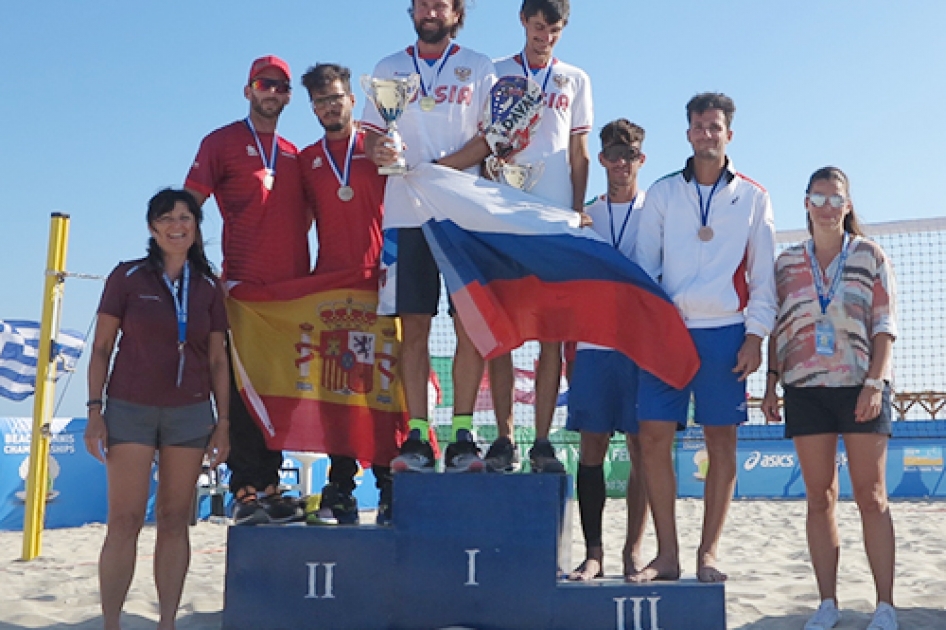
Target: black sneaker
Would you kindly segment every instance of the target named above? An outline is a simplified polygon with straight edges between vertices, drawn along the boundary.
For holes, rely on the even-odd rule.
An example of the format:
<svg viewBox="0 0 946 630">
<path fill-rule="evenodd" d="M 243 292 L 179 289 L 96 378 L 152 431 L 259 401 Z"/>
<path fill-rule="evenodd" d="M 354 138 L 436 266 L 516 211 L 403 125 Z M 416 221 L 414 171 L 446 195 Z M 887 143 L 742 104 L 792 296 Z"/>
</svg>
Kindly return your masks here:
<svg viewBox="0 0 946 630">
<path fill-rule="evenodd" d="M 427 442 L 417 439 L 407 439 L 402 445 L 400 449 L 400 455 L 394 458 L 391 463 L 391 468 L 394 473 L 414 472 L 427 473 L 435 471 L 435 462 L 431 445 Z"/>
<path fill-rule="evenodd" d="M 543 440 L 535 442 L 529 452 L 530 464 L 532 472 L 539 473 L 556 473 L 561 474 L 565 472 L 565 468 L 561 461 L 557 458 L 554 448 L 549 441 Z"/>
<path fill-rule="evenodd" d="M 452 443 L 447 447 L 445 455 L 445 470 L 449 473 L 478 473 L 485 471 L 485 464 L 483 459 L 479 455 L 479 450 L 475 443 L 471 441 L 462 440 L 457 442 Z"/>
<path fill-rule="evenodd" d="M 499 437 L 490 446 L 484 459 L 487 472 L 511 473 L 518 472 L 521 468 L 521 464 L 518 449 L 508 437 Z"/>
<path fill-rule="evenodd" d="M 380 491 L 380 495 L 378 509 L 376 519 L 376 525 L 383 526 L 391 525 L 393 516 L 392 505 L 392 487 L 389 485 L 384 487 Z"/>
<path fill-rule="evenodd" d="M 276 524 L 282 524 L 296 522 L 300 522 L 305 520 L 305 511 L 298 498 L 284 497 L 280 495 L 264 496 L 259 502 L 269 517 L 269 522 Z"/>
<path fill-rule="evenodd" d="M 320 511 L 321 512 L 326 509 L 330 511 L 336 523 L 340 525 L 357 525 L 359 522 L 359 515 L 357 501 L 354 496 L 341 490 L 336 485 L 329 483 L 322 489 Z"/>
<path fill-rule="evenodd" d="M 232 518 L 234 526 L 253 526 L 272 522 L 270 516 L 258 500 L 255 498 L 234 502 Z"/>
</svg>

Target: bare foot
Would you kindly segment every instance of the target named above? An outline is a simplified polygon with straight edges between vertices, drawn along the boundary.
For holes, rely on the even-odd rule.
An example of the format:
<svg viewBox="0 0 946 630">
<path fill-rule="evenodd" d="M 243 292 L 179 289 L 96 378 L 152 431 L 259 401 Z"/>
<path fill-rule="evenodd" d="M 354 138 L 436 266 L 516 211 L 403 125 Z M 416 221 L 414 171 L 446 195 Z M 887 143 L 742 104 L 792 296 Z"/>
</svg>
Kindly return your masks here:
<svg viewBox="0 0 946 630">
<path fill-rule="evenodd" d="M 720 571 L 716 566 L 716 558 L 710 554 L 702 554 L 698 559 L 696 576 L 699 581 L 705 583 L 717 583 L 726 581 L 728 576 Z"/>
<path fill-rule="evenodd" d="M 674 581 L 679 579 L 681 573 L 679 561 L 675 559 L 665 559 L 658 556 L 642 570 L 634 575 L 628 576 L 626 578 L 628 582 L 637 583 L 645 583 L 653 581 Z"/>
<path fill-rule="evenodd" d="M 631 577 L 638 574 L 645 568 L 645 564 L 639 551 L 634 551 L 625 547 L 622 554 L 623 564 L 623 574 L 626 581 L 630 581 Z"/>
<path fill-rule="evenodd" d="M 579 581 L 583 582 L 604 577 L 603 576 L 602 558 L 588 557 L 573 571 L 568 575 L 568 580 L 573 581 Z"/>
</svg>

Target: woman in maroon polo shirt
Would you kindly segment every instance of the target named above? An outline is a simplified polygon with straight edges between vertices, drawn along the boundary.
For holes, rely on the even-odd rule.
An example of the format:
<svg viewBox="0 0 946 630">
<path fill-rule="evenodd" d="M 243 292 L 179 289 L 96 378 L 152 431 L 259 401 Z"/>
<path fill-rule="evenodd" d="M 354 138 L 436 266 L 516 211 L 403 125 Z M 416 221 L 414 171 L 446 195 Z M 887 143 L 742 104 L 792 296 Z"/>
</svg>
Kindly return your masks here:
<svg viewBox="0 0 946 630">
<path fill-rule="evenodd" d="M 222 289 L 204 253 L 201 231 L 202 211 L 190 194 L 182 190 L 163 189 L 149 201 L 147 219 L 150 235 L 146 258 L 119 264 L 109 276 L 98 311 L 94 343 L 89 366 L 89 417 L 84 441 L 89 452 L 107 466 L 109 512 L 106 538 L 100 555 L 99 572 L 104 628 L 110 630 L 120 628 L 120 613 L 134 572 L 138 535 L 145 519 L 154 455 L 159 452 L 154 573 L 160 611 L 159 630 L 173 629 L 190 556 L 188 528 L 192 512 L 194 490 L 205 454 L 212 465 L 226 460 L 229 448 L 227 418 L 229 383 L 225 336 L 228 327 Z M 119 348 L 108 370 L 117 339 Z M 215 420 L 214 408 L 221 413 Z"/>
</svg>

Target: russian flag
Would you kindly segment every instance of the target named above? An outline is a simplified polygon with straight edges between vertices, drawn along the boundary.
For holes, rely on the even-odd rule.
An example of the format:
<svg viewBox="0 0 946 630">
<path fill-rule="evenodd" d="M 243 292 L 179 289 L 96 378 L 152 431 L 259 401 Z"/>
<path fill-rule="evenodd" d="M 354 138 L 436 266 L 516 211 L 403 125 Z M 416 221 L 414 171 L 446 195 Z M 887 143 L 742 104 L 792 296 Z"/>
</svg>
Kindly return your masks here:
<svg viewBox="0 0 946 630">
<path fill-rule="evenodd" d="M 579 216 L 573 211 L 559 208 L 523 191 L 444 167 L 424 163 L 402 177 L 415 198 L 414 207 L 459 316 L 478 351 L 487 359 L 507 353 L 528 340 L 553 341 L 584 341 L 616 349 L 671 386 L 681 389 L 694 377 L 700 362 L 689 333 L 671 299 L 649 276 L 591 230 L 578 228 Z"/>
</svg>

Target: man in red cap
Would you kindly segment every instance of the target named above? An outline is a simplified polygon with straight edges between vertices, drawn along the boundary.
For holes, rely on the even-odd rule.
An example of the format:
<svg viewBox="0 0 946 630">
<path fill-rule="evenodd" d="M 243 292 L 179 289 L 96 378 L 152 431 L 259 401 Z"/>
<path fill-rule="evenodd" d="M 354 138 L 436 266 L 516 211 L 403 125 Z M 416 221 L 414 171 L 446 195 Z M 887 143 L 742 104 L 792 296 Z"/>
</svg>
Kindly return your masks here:
<svg viewBox="0 0 946 630">
<path fill-rule="evenodd" d="M 223 220 L 222 250 L 223 256 L 223 278 L 228 287 L 235 283 L 271 283 L 309 275 L 310 258 L 307 234 L 313 221 L 305 199 L 296 146 L 276 134 L 277 122 L 291 95 L 290 69 L 287 63 L 276 56 L 268 55 L 255 60 L 251 66 L 244 94 L 250 105 L 247 117 L 216 130 L 204 137 L 184 185 L 201 205 L 209 196 L 214 195 Z M 231 377 L 230 431 L 231 451 L 227 463 L 231 472 L 230 487 L 237 501 L 233 516 L 236 525 L 291 521 L 302 517 L 302 511 L 295 503 L 279 500 L 278 485 L 283 453 L 268 449 L 261 431 L 249 413 Z"/>
</svg>

